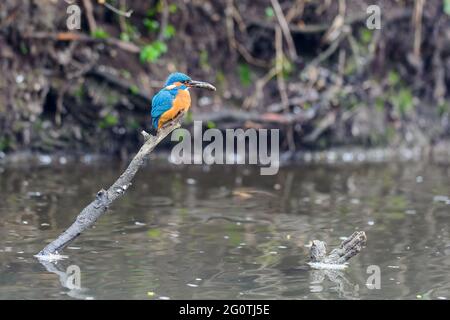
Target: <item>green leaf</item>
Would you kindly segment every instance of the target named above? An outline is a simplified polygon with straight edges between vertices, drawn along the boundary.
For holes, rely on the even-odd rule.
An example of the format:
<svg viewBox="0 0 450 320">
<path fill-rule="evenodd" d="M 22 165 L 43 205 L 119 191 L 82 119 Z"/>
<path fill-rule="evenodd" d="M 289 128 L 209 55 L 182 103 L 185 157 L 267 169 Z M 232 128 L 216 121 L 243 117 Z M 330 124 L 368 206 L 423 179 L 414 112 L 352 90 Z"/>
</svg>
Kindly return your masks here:
<svg viewBox="0 0 450 320">
<path fill-rule="evenodd" d="M 208 70 L 210 69 L 209 60 L 209 56 L 208 51 L 204 50 L 203 49 L 200 53 L 199 58 L 199 63 L 200 67 L 204 70 Z"/>
<path fill-rule="evenodd" d="M 208 122 L 207 120 L 207 126 L 209 129 L 216 128 L 216 126 L 215 122 L 209 120 Z"/>
<path fill-rule="evenodd" d="M 107 114 L 100 122 L 99 125 L 101 129 L 104 129 L 109 128 L 114 126 L 118 123 L 118 119 L 115 115 L 111 114 Z"/>
<path fill-rule="evenodd" d="M 251 79 L 251 72 L 249 66 L 246 64 L 239 64 L 238 67 L 238 72 L 241 84 L 246 87 L 250 86 L 252 82 Z"/>
<path fill-rule="evenodd" d="M 164 42 L 160 41 L 155 41 L 154 43 L 153 41 L 153 45 L 159 52 L 163 53 L 166 53 L 168 49 L 166 44 Z"/>
<path fill-rule="evenodd" d="M 169 7 L 169 13 L 173 14 L 174 13 L 176 12 L 178 8 L 176 4 L 170 4 Z"/>
<path fill-rule="evenodd" d="M 450 0 L 443 0 L 444 12 L 448 15 L 450 16 Z"/>
<path fill-rule="evenodd" d="M 154 62 L 158 60 L 161 55 L 167 52 L 167 46 L 164 42 L 160 41 L 154 41 L 154 42 L 145 46 L 141 49 L 140 55 L 140 59 L 142 63 L 149 62 Z"/>
<path fill-rule="evenodd" d="M 140 58 L 141 62 L 153 62 L 157 60 L 159 58 L 160 54 L 152 45 L 147 45 L 141 50 L 140 54 Z"/>
<path fill-rule="evenodd" d="M 388 77 L 388 81 L 391 86 L 394 86 L 398 84 L 400 80 L 400 77 L 397 72 L 393 71 L 390 71 Z"/>
<path fill-rule="evenodd" d="M 360 33 L 360 38 L 363 44 L 367 45 L 371 42 L 373 34 L 371 30 L 363 28 Z"/>
<path fill-rule="evenodd" d="M 282 68 L 282 72 L 284 77 L 289 77 L 292 73 L 294 70 L 294 64 L 292 63 L 287 59 L 283 59 Z"/>
<path fill-rule="evenodd" d="M 132 25 L 128 23 L 126 23 L 125 28 L 125 32 L 123 33 L 127 34 L 130 39 L 130 41 L 132 40 L 140 37 L 139 31 L 136 26 Z"/>
<path fill-rule="evenodd" d="M 162 13 L 163 11 L 163 4 L 161 0 L 159 0 L 156 5 L 156 12 L 158 13 Z"/>
<path fill-rule="evenodd" d="M 398 96 L 398 103 L 400 112 L 402 112 L 404 114 L 411 110 L 413 106 L 413 96 L 410 90 L 408 89 L 401 89 Z"/>
<path fill-rule="evenodd" d="M 161 231 L 160 230 L 155 228 L 156 229 L 149 229 L 147 233 L 148 237 L 153 238 L 159 238 L 161 234 Z"/>
<path fill-rule="evenodd" d="M 10 144 L 10 142 L 8 138 L 4 137 L 0 137 L 0 151 L 4 151 L 9 148 Z"/>
<path fill-rule="evenodd" d="M 274 17 L 274 11 L 272 7 L 266 7 L 265 12 L 265 14 L 267 18 L 271 18 Z"/>
<path fill-rule="evenodd" d="M 165 29 L 164 32 L 164 38 L 169 39 L 173 37 L 175 35 L 176 31 L 175 27 L 173 25 L 169 24 L 168 24 Z"/>
<path fill-rule="evenodd" d="M 140 91 L 138 87 L 135 85 L 131 85 L 130 88 L 130 90 L 133 95 L 137 95 Z"/>
<path fill-rule="evenodd" d="M 121 77 L 128 79 L 131 79 L 131 72 L 125 69 L 122 69 L 118 72 L 120 72 Z"/>
<path fill-rule="evenodd" d="M 408 113 L 413 107 L 413 96 L 411 90 L 407 88 L 401 88 L 399 92 L 391 97 L 390 100 L 394 107 L 403 115 Z"/>
<path fill-rule="evenodd" d="M 92 37 L 96 38 L 97 39 L 106 39 L 110 37 L 108 33 L 103 29 L 101 28 L 96 28 L 92 33 Z"/>
<path fill-rule="evenodd" d="M 122 41 L 129 42 L 131 39 L 129 35 L 130 34 L 128 34 L 124 32 L 123 31 L 120 35 L 120 38 Z"/>
<path fill-rule="evenodd" d="M 438 114 L 441 116 L 445 115 L 444 114 L 449 112 L 450 110 L 450 106 L 448 102 L 443 102 L 445 103 L 441 103 L 438 107 Z"/>
<path fill-rule="evenodd" d="M 80 84 L 74 92 L 74 96 L 75 96 L 77 100 L 81 101 L 83 99 L 84 95 L 84 89 L 83 85 Z"/>
<path fill-rule="evenodd" d="M 128 119 L 127 124 L 127 128 L 133 130 L 135 130 L 139 129 L 140 126 L 138 122 L 134 119 Z"/>
<path fill-rule="evenodd" d="M 375 105 L 376 109 L 380 112 L 384 111 L 385 105 L 385 101 L 383 97 L 377 97 L 375 100 Z"/>
<path fill-rule="evenodd" d="M 20 45 L 20 50 L 23 55 L 27 55 L 28 53 L 29 52 L 27 47 L 25 43 L 21 42 Z"/>
<path fill-rule="evenodd" d="M 153 32 L 157 31 L 159 28 L 159 22 L 155 20 L 147 18 L 145 18 L 144 21 L 144 25 L 148 31 Z"/>
<path fill-rule="evenodd" d="M 185 121 L 188 125 L 189 124 L 193 122 L 193 116 L 191 111 L 189 110 L 186 115 L 185 117 Z"/>
<path fill-rule="evenodd" d="M 226 80 L 226 78 L 224 72 L 220 70 L 219 69 L 216 73 L 216 83 L 217 83 L 222 86 L 225 84 Z"/>
<path fill-rule="evenodd" d="M 151 7 L 150 9 L 148 9 L 146 13 L 147 17 L 152 17 L 156 15 L 157 11 L 157 10 L 156 6 Z"/>
</svg>

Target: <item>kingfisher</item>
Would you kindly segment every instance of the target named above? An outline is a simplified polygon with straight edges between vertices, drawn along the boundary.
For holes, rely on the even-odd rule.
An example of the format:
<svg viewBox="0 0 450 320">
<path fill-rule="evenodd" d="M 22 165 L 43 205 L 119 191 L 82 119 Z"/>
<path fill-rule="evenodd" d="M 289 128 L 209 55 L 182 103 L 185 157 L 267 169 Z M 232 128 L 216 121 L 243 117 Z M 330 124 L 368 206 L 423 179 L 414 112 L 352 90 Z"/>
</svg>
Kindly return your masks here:
<svg viewBox="0 0 450 320">
<path fill-rule="evenodd" d="M 153 97 L 152 102 L 151 113 L 153 129 L 154 133 L 158 131 L 161 127 L 175 118 L 182 112 L 187 112 L 191 104 L 191 100 L 189 92 L 189 88 L 201 88 L 213 91 L 217 90 L 214 86 L 206 82 L 192 80 L 189 76 L 180 72 L 176 72 L 169 75 L 163 88 Z"/>
</svg>

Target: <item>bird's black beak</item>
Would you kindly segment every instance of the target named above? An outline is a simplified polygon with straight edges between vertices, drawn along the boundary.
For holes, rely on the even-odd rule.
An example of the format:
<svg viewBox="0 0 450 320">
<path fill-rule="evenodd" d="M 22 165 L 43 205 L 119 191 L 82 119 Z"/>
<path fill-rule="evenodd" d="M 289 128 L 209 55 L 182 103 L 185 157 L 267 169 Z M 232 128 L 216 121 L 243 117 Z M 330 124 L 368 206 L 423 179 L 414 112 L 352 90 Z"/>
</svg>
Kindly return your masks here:
<svg viewBox="0 0 450 320">
<path fill-rule="evenodd" d="M 199 88 L 206 89 L 212 91 L 216 91 L 216 88 L 211 84 L 206 82 L 198 81 L 191 80 L 187 85 L 189 87 Z"/>
</svg>

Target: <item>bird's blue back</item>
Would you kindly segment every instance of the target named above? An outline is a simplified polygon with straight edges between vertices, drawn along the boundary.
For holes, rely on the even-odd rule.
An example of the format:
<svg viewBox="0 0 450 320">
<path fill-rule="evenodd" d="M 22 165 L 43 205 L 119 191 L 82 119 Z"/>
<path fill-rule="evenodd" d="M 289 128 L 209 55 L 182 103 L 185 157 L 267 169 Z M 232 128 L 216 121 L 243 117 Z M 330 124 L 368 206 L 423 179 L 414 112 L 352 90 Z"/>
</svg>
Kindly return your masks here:
<svg viewBox="0 0 450 320">
<path fill-rule="evenodd" d="M 151 114 L 153 127 L 158 129 L 158 122 L 161 115 L 172 107 L 172 103 L 175 97 L 175 96 L 171 94 L 170 90 L 164 89 L 162 89 L 153 97 L 152 102 Z"/>
</svg>

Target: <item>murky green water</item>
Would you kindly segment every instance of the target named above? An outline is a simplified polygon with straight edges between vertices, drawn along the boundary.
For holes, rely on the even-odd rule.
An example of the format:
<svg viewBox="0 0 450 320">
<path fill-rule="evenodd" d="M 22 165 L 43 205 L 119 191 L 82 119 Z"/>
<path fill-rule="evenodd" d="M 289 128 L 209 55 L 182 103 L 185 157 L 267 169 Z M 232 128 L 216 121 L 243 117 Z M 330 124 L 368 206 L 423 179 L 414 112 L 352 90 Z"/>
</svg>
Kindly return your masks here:
<svg viewBox="0 0 450 320">
<path fill-rule="evenodd" d="M 275 176 L 259 176 L 259 169 L 223 166 L 212 167 L 192 166 L 188 167 L 168 166 L 165 161 L 160 165 L 151 165 L 139 174 L 132 187 L 91 230 L 82 235 L 64 253 L 70 257 L 53 265 L 40 263 L 32 256 L 69 225 L 100 188 L 109 186 L 124 167 L 116 163 L 97 165 L 74 164 L 7 168 L 0 168 L 0 299 L 70 299 L 75 298 L 116 299 L 328 299 L 332 298 L 357 299 L 450 299 L 450 166 L 419 164 L 393 164 L 333 166 L 299 166 L 284 168 Z M 333 273 L 311 270 L 307 265 L 309 240 L 322 239 L 334 246 L 357 229 L 366 231 L 368 244 L 361 254 L 352 260 L 347 270 Z M 380 266 L 381 289 L 366 288 L 367 268 L 372 265 Z M 80 270 L 81 290 L 67 288 L 65 276 L 68 266 Z"/>
</svg>

